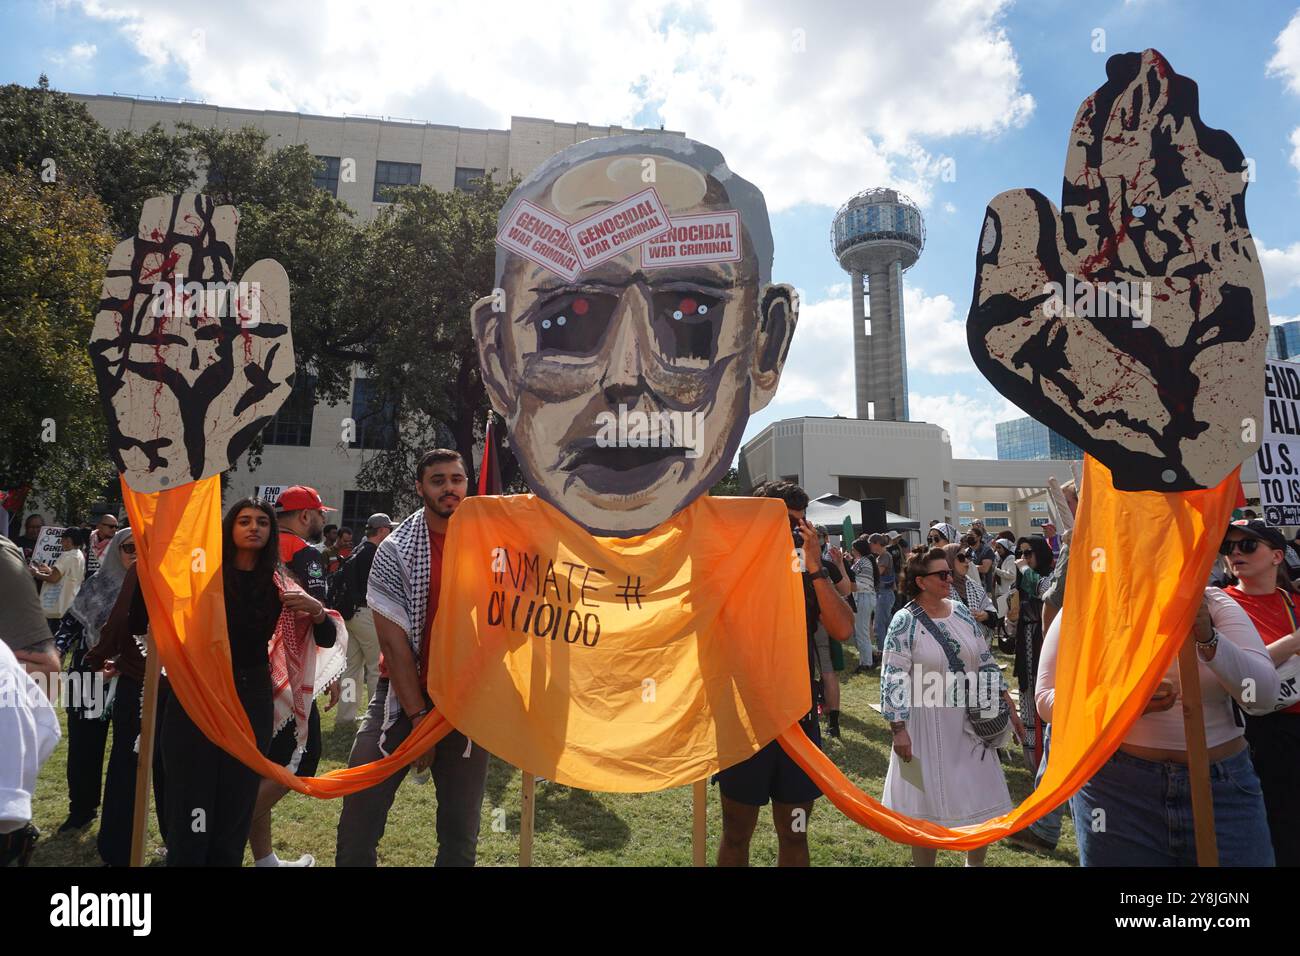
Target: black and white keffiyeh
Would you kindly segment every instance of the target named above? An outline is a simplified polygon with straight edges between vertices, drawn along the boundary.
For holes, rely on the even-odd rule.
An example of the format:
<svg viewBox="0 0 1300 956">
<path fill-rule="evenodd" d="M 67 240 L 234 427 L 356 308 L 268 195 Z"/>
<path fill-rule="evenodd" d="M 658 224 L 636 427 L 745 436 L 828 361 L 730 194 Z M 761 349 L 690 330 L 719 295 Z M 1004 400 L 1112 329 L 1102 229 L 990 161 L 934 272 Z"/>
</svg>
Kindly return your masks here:
<svg viewBox="0 0 1300 956">
<path fill-rule="evenodd" d="M 420 659 L 421 645 L 425 637 L 431 561 L 429 531 L 422 509 L 410 515 L 380 543 L 375 552 L 367 586 L 366 601 L 372 611 L 399 626 L 405 631 L 416 660 Z M 400 713 L 400 703 L 396 693 L 389 693 L 383 726 L 385 733 Z M 380 748 L 384 752 L 384 743 L 381 737 Z"/>
</svg>

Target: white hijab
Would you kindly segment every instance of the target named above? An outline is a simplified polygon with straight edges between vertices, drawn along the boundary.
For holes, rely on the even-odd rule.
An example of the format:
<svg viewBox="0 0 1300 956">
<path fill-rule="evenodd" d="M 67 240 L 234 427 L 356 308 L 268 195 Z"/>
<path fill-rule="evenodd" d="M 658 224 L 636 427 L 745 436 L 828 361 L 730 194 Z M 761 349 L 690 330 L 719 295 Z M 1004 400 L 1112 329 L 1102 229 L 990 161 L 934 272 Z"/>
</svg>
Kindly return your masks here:
<svg viewBox="0 0 1300 956">
<path fill-rule="evenodd" d="M 106 622 L 118 598 L 127 569 L 123 559 L 121 548 L 125 542 L 132 540 L 132 529 L 126 528 L 118 531 L 112 538 L 101 559 L 99 570 L 82 585 L 69 611 L 82 625 L 85 633 L 84 645 L 87 650 L 95 647 L 99 642 L 101 628 Z"/>
</svg>

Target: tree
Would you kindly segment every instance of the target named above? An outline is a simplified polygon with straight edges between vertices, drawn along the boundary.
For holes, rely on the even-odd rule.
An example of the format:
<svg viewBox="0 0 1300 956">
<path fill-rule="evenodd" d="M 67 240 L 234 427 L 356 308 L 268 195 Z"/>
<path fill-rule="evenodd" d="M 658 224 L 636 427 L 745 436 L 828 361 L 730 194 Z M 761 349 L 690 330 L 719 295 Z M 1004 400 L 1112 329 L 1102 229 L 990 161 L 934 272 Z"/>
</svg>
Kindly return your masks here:
<svg viewBox="0 0 1300 956">
<path fill-rule="evenodd" d="M 736 467 L 732 466 L 727 471 L 710 490 L 710 496 L 740 496 L 745 493 L 740 488 L 739 472 Z"/>
<path fill-rule="evenodd" d="M 113 476 L 105 442 L 105 424 L 86 347 L 99 298 L 104 263 L 114 244 L 103 203 L 67 182 L 44 183 L 29 173 L 0 171 L 0 350 L 7 376 L 6 398 L 0 405 L 0 489 L 31 483 L 40 501 L 68 520 L 80 520 L 82 509 L 101 495 Z"/>
<path fill-rule="evenodd" d="M 500 185 L 489 178 L 479 181 L 475 192 L 440 192 L 424 185 L 396 190 L 393 203 L 366 230 L 365 252 L 344 318 L 353 327 L 338 339 L 337 356 L 359 362 L 375 377 L 381 401 L 396 412 L 403 425 L 395 448 L 381 452 L 367 462 L 359 476 L 366 487 L 406 488 L 419 453 L 435 443 L 451 445 L 463 454 L 474 482 L 474 450 L 482 441 L 489 406 L 479 370 L 478 353 L 468 322 L 471 304 L 494 287 L 496 218 L 516 181 Z M 513 456 L 504 446 L 501 461 L 503 487 L 518 488 L 518 468 Z"/>
<path fill-rule="evenodd" d="M 133 232 L 142 202 L 150 196 L 184 191 L 194 182 L 188 156 L 158 124 L 143 133 L 120 131 L 110 134 L 90 114 L 85 106 L 63 93 L 51 90 L 44 74 L 35 88 L 11 84 L 0 87 L 0 168 L 11 173 L 23 169 L 47 183 L 56 182 L 96 197 L 107 207 L 110 226 L 119 237 Z"/>
</svg>

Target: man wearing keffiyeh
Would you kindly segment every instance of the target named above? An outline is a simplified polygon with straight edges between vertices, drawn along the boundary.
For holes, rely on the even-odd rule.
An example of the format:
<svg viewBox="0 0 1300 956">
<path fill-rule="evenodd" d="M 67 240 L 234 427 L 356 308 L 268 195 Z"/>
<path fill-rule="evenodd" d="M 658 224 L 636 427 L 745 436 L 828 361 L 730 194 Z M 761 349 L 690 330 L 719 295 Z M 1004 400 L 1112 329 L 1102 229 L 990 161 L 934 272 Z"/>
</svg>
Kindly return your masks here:
<svg viewBox="0 0 1300 956">
<path fill-rule="evenodd" d="M 367 604 L 371 608 L 382 653 L 378 686 L 353 744 L 348 766 L 353 767 L 380 759 L 393 751 L 431 711 L 432 704 L 426 692 L 430 625 L 436 613 L 448 521 L 467 493 L 468 483 L 464 461 L 455 450 L 436 449 L 425 454 L 417 466 L 415 489 L 424 506 L 404 520 L 376 549 L 367 588 Z M 481 807 L 486 783 L 487 753 L 454 730 L 413 763 L 417 773 L 431 767 L 436 790 L 438 851 L 434 866 L 472 866 L 475 862 Z M 407 772 L 405 767 L 373 787 L 345 797 L 337 832 L 336 866 L 376 866 L 378 845 L 397 789 Z"/>
</svg>

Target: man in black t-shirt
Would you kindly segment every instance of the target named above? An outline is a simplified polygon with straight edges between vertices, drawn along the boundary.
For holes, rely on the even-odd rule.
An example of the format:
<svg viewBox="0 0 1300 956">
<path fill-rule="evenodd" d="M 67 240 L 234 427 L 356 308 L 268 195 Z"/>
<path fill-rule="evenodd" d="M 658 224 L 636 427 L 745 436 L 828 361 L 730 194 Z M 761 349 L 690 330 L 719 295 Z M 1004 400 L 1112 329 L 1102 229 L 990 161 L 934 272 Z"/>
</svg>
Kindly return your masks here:
<svg viewBox="0 0 1300 956">
<path fill-rule="evenodd" d="M 808 866 L 807 826 L 819 788 L 774 740 L 750 758 L 718 773 L 723 817 L 723 832 L 717 859 L 718 866 L 748 866 L 749 847 L 761 807 L 771 801 L 773 821 L 778 836 L 778 866 Z M 788 509 L 796 548 L 802 548 L 809 675 L 812 709 L 799 721 L 806 734 L 820 746 L 820 736 L 816 708 L 818 686 L 814 676 L 817 653 L 813 637 L 820 622 L 832 639 L 846 641 L 853 632 L 853 615 L 835 586 L 835 576 L 822 564 L 816 529 L 806 519 L 805 512 L 808 502 L 807 494 L 793 482 L 780 481 L 763 484 L 750 493 L 754 496 L 783 498 Z"/>
</svg>

